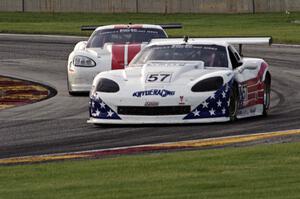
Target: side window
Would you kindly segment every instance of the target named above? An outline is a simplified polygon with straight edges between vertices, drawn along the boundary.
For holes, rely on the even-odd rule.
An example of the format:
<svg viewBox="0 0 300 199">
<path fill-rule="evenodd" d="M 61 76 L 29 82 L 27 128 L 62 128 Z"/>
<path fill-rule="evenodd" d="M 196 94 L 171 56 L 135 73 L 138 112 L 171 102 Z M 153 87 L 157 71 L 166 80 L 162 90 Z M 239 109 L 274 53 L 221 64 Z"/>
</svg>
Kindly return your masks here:
<svg viewBox="0 0 300 199">
<path fill-rule="evenodd" d="M 228 49 L 229 55 L 232 65 L 233 69 L 237 68 L 239 65 L 239 60 L 238 62 L 239 58 L 240 57 L 236 57 L 235 53 L 229 46 Z"/>
</svg>

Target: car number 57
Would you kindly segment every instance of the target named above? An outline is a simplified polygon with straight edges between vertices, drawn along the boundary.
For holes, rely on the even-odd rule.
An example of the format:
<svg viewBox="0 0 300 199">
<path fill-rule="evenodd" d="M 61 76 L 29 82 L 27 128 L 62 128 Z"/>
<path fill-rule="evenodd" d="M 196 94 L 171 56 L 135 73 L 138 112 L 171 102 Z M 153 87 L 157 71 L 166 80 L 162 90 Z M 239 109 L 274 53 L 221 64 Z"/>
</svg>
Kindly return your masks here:
<svg viewBox="0 0 300 199">
<path fill-rule="evenodd" d="M 171 78 L 171 74 L 163 73 L 155 73 L 151 74 L 148 74 L 146 80 L 146 82 L 170 82 Z"/>
</svg>

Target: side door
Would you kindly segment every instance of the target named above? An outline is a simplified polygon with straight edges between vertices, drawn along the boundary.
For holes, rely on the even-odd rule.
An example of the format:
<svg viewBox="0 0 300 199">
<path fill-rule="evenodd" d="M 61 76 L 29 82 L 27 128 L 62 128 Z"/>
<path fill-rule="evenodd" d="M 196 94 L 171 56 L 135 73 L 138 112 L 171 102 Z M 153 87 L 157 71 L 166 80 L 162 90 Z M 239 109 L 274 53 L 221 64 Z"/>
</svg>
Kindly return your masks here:
<svg viewBox="0 0 300 199">
<path fill-rule="evenodd" d="M 239 108 L 243 108 L 249 106 L 252 99 L 258 97 L 252 95 L 257 95 L 252 93 L 253 88 L 257 83 L 257 76 L 259 68 L 256 61 L 253 60 L 248 58 L 241 58 L 237 51 L 231 46 L 229 46 L 228 49 L 230 58 L 234 72 L 235 76 L 235 80 L 238 84 L 239 94 Z"/>
<path fill-rule="evenodd" d="M 242 59 L 238 52 L 236 51 L 234 47 L 230 46 L 228 46 L 228 50 L 230 59 L 235 76 L 235 80 L 238 84 L 239 96 L 239 108 L 242 108 L 247 100 L 248 100 L 248 91 L 247 80 L 248 72 L 244 70 L 242 71 L 243 66 L 244 64 Z"/>
</svg>

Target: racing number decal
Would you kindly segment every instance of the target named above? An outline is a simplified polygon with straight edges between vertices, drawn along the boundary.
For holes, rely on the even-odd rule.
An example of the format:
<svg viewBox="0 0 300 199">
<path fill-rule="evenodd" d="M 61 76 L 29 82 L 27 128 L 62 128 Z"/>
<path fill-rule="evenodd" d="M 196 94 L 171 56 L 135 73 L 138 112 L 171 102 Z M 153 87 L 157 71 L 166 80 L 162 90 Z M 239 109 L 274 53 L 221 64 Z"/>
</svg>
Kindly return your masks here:
<svg viewBox="0 0 300 199">
<path fill-rule="evenodd" d="M 158 82 L 170 82 L 171 80 L 171 74 L 163 73 L 156 73 L 154 74 L 148 74 L 146 80 L 146 82 L 151 82 L 149 83 Z"/>
<path fill-rule="evenodd" d="M 239 90 L 240 94 L 240 99 L 242 102 L 246 100 L 248 100 L 248 91 L 247 84 L 242 84 L 242 86 L 241 84 L 239 88 L 240 92 Z"/>
</svg>

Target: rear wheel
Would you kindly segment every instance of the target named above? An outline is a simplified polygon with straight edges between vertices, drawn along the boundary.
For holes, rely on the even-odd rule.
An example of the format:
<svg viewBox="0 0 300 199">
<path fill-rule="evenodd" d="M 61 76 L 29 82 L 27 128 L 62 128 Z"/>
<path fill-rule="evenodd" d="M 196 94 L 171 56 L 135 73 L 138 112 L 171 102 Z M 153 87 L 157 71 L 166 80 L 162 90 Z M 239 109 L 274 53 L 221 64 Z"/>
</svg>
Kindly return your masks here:
<svg viewBox="0 0 300 199">
<path fill-rule="evenodd" d="M 266 116 L 268 115 L 268 113 L 270 105 L 270 101 L 271 85 L 271 79 L 269 74 L 268 73 L 264 82 L 264 96 L 263 111 L 263 115 Z"/>
<path fill-rule="evenodd" d="M 234 86 L 231 92 L 229 99 L 229 115 L 230 121 L 235 121 L 237 119 L 238 103 L 238 94 L 236 86 Z"/>
</svg>

